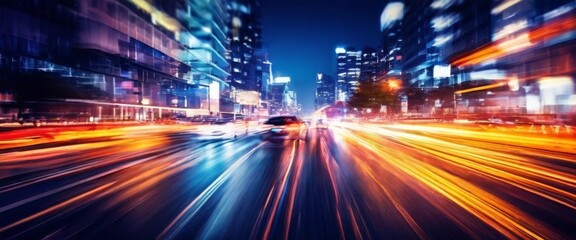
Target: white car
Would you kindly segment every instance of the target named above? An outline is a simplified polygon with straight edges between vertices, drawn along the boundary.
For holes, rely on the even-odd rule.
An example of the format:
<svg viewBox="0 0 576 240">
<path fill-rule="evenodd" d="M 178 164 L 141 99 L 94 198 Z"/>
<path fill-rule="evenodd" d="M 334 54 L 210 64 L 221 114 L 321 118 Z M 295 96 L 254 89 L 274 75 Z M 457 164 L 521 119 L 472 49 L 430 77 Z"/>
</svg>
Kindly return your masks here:
<svg viewBox="0 0 576 240">
<path fill-rule="evenodd" d="M 221 121 L 217 121 L 209 124 L 200 126 L 195 132 L 198 139 L 206 140 L 215 139 L 233 139 L 237 138 L 238 134 L 236 125 L 232 122 Z"/>
</svg>

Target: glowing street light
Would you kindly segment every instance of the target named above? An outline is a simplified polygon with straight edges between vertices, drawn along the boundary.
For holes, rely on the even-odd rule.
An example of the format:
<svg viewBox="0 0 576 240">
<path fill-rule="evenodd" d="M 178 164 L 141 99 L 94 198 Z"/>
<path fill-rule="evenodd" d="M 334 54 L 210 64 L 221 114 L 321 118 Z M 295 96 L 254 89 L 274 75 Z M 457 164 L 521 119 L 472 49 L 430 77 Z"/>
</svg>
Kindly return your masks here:
<svg viewBox="0 0 576 240">
<path fill-rule="evenodd" d="M 510 91 L 518 91 L 520 87 L 519 80 L 515 77 L 511 78 L 508 82 L 508 86 Z"/>
<path fill-rule="evenodd" d="M 342 54 L 346 53 L 346 49 L 341 47 L 337 47 L 335 50 L 336 54 Z"/>
<path fill-rule="evenodd" d="M 392 79 L 388 81 L 388 86 L 389 84 L 390 89 L 394 90 L 400 87 L 400 85 L 399 81 L 395 79 Z"/>
</svg>

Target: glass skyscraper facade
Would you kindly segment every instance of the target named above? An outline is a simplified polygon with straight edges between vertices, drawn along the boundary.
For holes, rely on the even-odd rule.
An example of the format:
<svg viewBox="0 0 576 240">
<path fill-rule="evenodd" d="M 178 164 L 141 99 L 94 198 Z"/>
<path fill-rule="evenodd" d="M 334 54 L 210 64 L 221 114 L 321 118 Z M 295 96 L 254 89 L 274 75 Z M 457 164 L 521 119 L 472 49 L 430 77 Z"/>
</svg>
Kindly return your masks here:
<svg viewBox="0 0 576 240">
<path fill-rule="evenodd" d="M 125 1 L 26 1 L 3 1 L 0 7 L 0 73 L 0 91 L 6 98 L 1 102 L 3 111 L 18 114 L 29 112 L 71 112 L 87 115 L 103 120 L 150 120 L 178 115 L 190 116 L 232 111 L 232 90 L 226 82 L 229 66 L 225 56 L 228 48 L 227 33 L 228 14 L 225 1 L 176 1 L 152 2 L 135 0 Z M 43 91 L 38 84 L 46 87 Z"/>
<path fill-rule="evenodd" d="M 336 92 L 337 96 L 336 97 L 338 101 L 347 101 L 357 88 L 358 88 L 362 62 L 362 52 L 353 48 L 349 47 L 349 48 L 336 48 L 337 62 L 337 71 Z"/>
<path fill-rule="evenodd" d="M 316 80 L 316 90 L 315 103 L 316 109 L 334 104 L 336 99 L 336 84 L 335 79 L 331 76 L 324 73 L 318 73 Z"/>
</svg>

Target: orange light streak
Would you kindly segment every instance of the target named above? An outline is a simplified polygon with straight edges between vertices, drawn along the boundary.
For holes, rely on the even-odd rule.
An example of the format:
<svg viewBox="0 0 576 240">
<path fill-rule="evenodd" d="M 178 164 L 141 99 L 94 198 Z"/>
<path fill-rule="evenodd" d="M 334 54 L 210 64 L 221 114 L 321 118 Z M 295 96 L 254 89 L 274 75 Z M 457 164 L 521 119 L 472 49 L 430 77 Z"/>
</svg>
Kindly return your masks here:
<svg viewBox="0 0 576 240">
<path fill-rule="evenodd" d="M 114 184 L 114 182 L 108 183 L 89 191 L 67 200 L 49 208 L 22 219 L 4 227 L 0 228 L 0 232 L 2 232 L 26 222 L 28 222 L 37 218 L 53 212 L 80 201 L 97 194 L 105 190 Z"/>
<path fill-rule="evenodd" d="M 459 67 L 464 67 L 480 63 L 490 59 L 494 59 L 502 57 L 515 52 L 513 49 L 506 48 L 507 44 L 514 44 L 512 43 L 506 43 L 507 39 L 503 39 L 480 48 L 474 52 L 468 55 L 455 60 L 454 60 L 452 64 Z M 532 45 L 549 40 L 562 34 L 576 29 L 576 17 L 572 16 L 571 16 L 548 23 L 547 23 L 528 32 L 528 38 Z M 501 44 L 505 44 L 504 46 L 500 46 Z"/>
<path fill-rule="evenodd" d="M 292 141 L 292 149 L 290 155 L 288 164 L 284 172 L 284 176 L 281 181 L 279 191 L 276 196 L 270 216 L 266 225 L 264 234 L 262 239 L 269 239 L 273 224 L 281 198 L 281 197 L 286 190 L 287 184 L 287 180 L 292 170 L 292 166 L 294 162 L 295 151 L 296 147 L 296 141 Z M 290 223 L 288 222 L 288 226 L 286 230 L 288 232 Z M 291 214 L 291 212 L 288 213 Z"/>
<path fill-rule="evenodd" d="M 495 88 L 500 87 L 505 85 L 507 84 L 503 82 L 499 82 L 501 83 L 498 83 L 482 86 L 472 88 L 463 90 L 456 91 L 453 93 L 458 94 L 459 94 L 471 92 L 483 90 Z"/>
<path fill-rule="evenodd" d="M 473 172 L 479 176 L 487 177 L 506 185 L 510 185 L 556 202 L 574 210 L 576 196 L 567 189 L 574 189 L 573 173 L 566 173 L 537 165 L 532 160 L 505 153 L 488 150 L 484 150 L 482 142 L 471 143 L 470 147 L 459 142 L 448 142 L 437 139 L 428 134 L 424 135 L 411 133 L 415 131 L 421 131 L 420 126 L 406 125 L 390 125 L 391 128 L 405 128 L 405 132 L 388 130 L 375 126 L 346 123 L 339 126 L 335 131 L 344 136 L 348 144 L 368 150 L 379 157 L 369 158 L 355 157 L 354 162 L 381 187 L 381 192 L 386 193 L 389 199 L 394 199 L 394 195 L 387 190 L 385 186 L 381 184 L 378 176 L 373 174 L 373 166 L 367 165 L 365 161 L 371 161 L 381 168 L 386 169 L 400 179 L 412 178 L 445 197 L 490 226 L 505 236 L 512 238 L 525 237 L 538 239 L 549 237 L 558 237 L 537 220 L 482 188 L 471 183 L 451 172 L 460 169 Z M 409 151 L 401 151 L 391 148 L 381 141 L 381 137 L 385 137 L 405 146 Z M 409 212 L 398 203 L 399 210 L 404 209 L 403 216 L 410 216 Z M 433 157 L 434 161 L 421 157 L 422 152 Z M 462 136 L 469 136 L 452 129 L 446 129 Z M 457 215 L 451 215 L 455 222 L 460 222 Z M 413 150 L 417 150 L 419 157 L 412 156 Z M 411 222 L 410 226 L 417 226 L 417 222 Z M 346 133 L 345 127 L 354 131 Z M 451 169 L 450 173 L 443 169 Z M 498 139 L 504 138 L 500 135 Z"/>
</svg>

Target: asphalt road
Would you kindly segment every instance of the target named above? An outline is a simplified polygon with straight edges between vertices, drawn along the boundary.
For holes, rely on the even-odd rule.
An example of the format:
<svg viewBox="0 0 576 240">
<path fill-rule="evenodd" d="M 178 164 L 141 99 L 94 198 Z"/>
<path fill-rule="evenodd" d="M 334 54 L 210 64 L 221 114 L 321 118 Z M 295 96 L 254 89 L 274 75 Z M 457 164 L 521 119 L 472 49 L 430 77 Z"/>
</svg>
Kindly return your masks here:
<svg viewBox="0 0 576 240">
<path fill-rule="evenodd" d="M 229 140 L 200 140 L 181 128 L 163 128 L 143 127 L 124 129 L 78 130 L 71 132 L 62 131 L 0 140 L 0 239 L 344 239 L 490 239 L 517 238 L 576 239 L 576 140 L 552 137 L 520 135 L 510 132 L 495 132 L 437 126 L 348 124 L 335 124 L 329 129 L 310 129 L 306 140 L 275 143 L 261 141 L 256 133 Z"/>
</svg>

